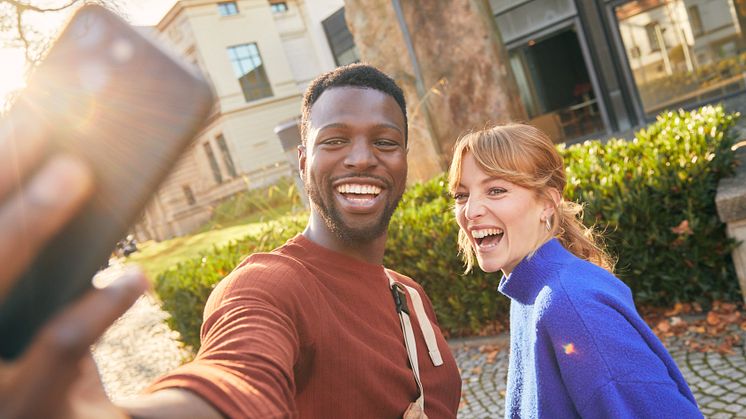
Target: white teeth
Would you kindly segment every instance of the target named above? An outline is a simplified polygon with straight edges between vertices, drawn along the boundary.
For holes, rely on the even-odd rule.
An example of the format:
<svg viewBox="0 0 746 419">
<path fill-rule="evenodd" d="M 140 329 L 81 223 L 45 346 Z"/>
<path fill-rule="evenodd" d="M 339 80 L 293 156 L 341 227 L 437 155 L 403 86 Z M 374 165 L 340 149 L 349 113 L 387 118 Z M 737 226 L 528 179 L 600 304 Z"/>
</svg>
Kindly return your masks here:
<svg viewBox="0 0 746 419">
<path fill-rule="evenodd" d="M 490 229 L 486 229 L 472 230 L 471 233 L 473 238 L 478 239 L 483 238 L 489 235 L 499 235 L 503 234 L 503 230 L 495 228 L 488 228 Z"/>
<path fill-rule="evenodd" d="M 352 194 L 378 195 L 381 191 L 381 188 L 373 185 L 355 184 L 341 184 L 336 188 L 339 193 Z"/>
</svg>

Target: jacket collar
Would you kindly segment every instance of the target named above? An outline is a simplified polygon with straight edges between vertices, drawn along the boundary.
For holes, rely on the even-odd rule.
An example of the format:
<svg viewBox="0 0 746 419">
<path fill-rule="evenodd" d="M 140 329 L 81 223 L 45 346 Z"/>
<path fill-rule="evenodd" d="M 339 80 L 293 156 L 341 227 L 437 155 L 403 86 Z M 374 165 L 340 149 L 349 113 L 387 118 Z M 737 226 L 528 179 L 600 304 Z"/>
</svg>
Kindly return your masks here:
<svg viewBox="0 0 746 419">
<path fill-rule="evenodd" d="M 526 257 L 518 264 L 510 275 L 503 275 L 500 281 L 498 289 L 504 295 L 523 304 L 533 304 L 538 294 L 547 284 L 550 278 L 554 277 L 561 264 L 572 256 L 556 238 L 552 238 L 541 246 L 531 257 Z"/>
</svg>

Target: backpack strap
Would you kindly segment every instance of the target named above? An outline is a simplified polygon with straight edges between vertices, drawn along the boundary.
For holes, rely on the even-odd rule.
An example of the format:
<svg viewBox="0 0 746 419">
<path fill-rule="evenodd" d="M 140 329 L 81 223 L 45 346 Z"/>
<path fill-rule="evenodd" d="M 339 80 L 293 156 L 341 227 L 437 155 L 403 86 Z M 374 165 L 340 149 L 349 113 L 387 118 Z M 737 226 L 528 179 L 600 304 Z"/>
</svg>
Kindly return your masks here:
<svg viewBox="0 0 746 419">
<path fill-rule="evenodd" d="M 429 354 L 434 366 L 439 366 L 443 364 L 442 358 L 436 340 L 434 330 L 425 312 L 421 297 L 415 289 L 395 281 L 389 271 L 385 270 L 394 299 L 399 317 L 407 353 L 416 383 L 417 383 L 420 395 L 416 402 L 424 413 L 424 392 L 421 381 L 418 362 L 416 342 L 410 318 L 410 312 L 407 303 L 406 294 L 410 295 L 419 325 L 425 339 Z"/>
</svg>

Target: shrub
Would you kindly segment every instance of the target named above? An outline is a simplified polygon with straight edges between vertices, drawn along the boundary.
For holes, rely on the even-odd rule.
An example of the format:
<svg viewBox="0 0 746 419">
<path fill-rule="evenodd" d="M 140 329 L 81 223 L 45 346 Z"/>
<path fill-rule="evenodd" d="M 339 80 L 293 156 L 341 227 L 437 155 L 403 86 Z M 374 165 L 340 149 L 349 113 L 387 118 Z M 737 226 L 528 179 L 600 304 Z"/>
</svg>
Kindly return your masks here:
<svg viewBox="0 0 746 419">
<path fill-rule="evenodd" d="M 729 149 L 734 140 L 732 128 L 737 115 L 727 115 L 721 107 L 707 107 L 695 112 L 670 112 L 662 115 L 632 141 L 612 140 L 605 144 L 594 141 L 559 149 L 565 159 L 568 182 L 566 197 L 586 203 L 585 222 L 606 231 L 607 243 L 611 253 L 618 256 L 617 273 L 632 288 L 637 302 L 660 304 L 695 300 L 738 299 L 738 287 L 729 254 L 735 244 L 726 237 L 715 211 L 714 196 L 718 179 L 732 172 L 734 153 Z M 444 332 L 451 336 L 475 334 L 506 317 L 509 300 L 496 293 L 500 273 L 486 274 L 477 269 L 465 276 L 455 243 L 458 231 L 447 189 L 445 173 L 431 180 L 409 187 L 391 221 L 384 264 L 420 282 L 428 292 Z M 156 290 L 171 314 L 170 325 L 181 333 L 185 342 L 197 348 L 204 302 L 216 283 L 247 254 L 274 249 L 305 228 L 307 213 L 270 222 L 257 234 L 178 265 L 157 278 Z"/>
<path fill-rule="evenodd" d="M 715 299 L 737 299 L 739 291 L 730 256 L 734 243 L 726 237 L 724 226 L 717 217 L 714 199 L 719 178 L 731 174 L 734 166 L 734 153 L 730 148 L 735 140 L 733 127 L 738 114 L 726 114 L 722 107 L 709 106 L 693 112 L 680 111 L 663 113 L 646 129 L 639 131 L 633 141 L 612 140 L 605 144 L 595 141 L 561 149 L 565 159 L 568 184 L 565 193 L 569 199 L 585 203 L 585 222 L 604 231 L 609 250 L 618 257 L 616 274 L 632 288 L 638 303 L 667 304 L 677 301 L 711 301 Z"/>
<path fill-rule="evenodd" d="M 172 329 L 180 332 L 183 342 L 195 349 L 199 349 L 199 336 L 204 305 L 210 293 L 220 280 L 234 269 L 243 258 L 252 253 L 269 251 L 281 245 L 288 239 L 303 230 L 307 221 L 307 214 L 299 214 L 279 218 L 269 222 L 257 233 L 238 241 L 234 241 L 223 247 L 214 247 L 212 251 L 207 252 L 200 257 L 182 262 L 157 277 L 154 288 L 161 300 L 163 309 L 172 315 L 166 320 Z"/>
<path fill-rule="evenodd" d="M 251 216 L 266 215 L 270 220 L 286 213 L 294 207 L 301 206 L 300 196 L 292 179 L 286 177 L 280 179 L 274 184 L 265 187 L 241 191 L 221 201 L 213 208 L 210 220 L 203 226 L 202 231 L 234 225 L 244 222 Z"/>
</svg>

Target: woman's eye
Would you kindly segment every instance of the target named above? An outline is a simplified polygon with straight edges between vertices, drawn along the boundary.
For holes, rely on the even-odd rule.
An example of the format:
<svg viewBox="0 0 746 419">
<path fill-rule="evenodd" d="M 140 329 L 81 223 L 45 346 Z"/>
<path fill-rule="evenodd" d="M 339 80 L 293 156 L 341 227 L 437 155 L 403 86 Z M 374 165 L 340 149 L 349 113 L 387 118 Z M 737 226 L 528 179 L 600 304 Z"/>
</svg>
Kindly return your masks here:
<svg viewBox="0 0 746 419">
<path fill-rule="evenodd" d="M 467 195 L 463 193 L 454 193 L 453 195 L 453 199 L 457 202 L 463 202 L 467 197 Z"/>
<path fill-rule="evenodd" d="M 489 189 L 488 194 L 491 196 L 497 196 L 506 192 L 507 191 L 503 188 L 495 187 Z"/>
</svg>

